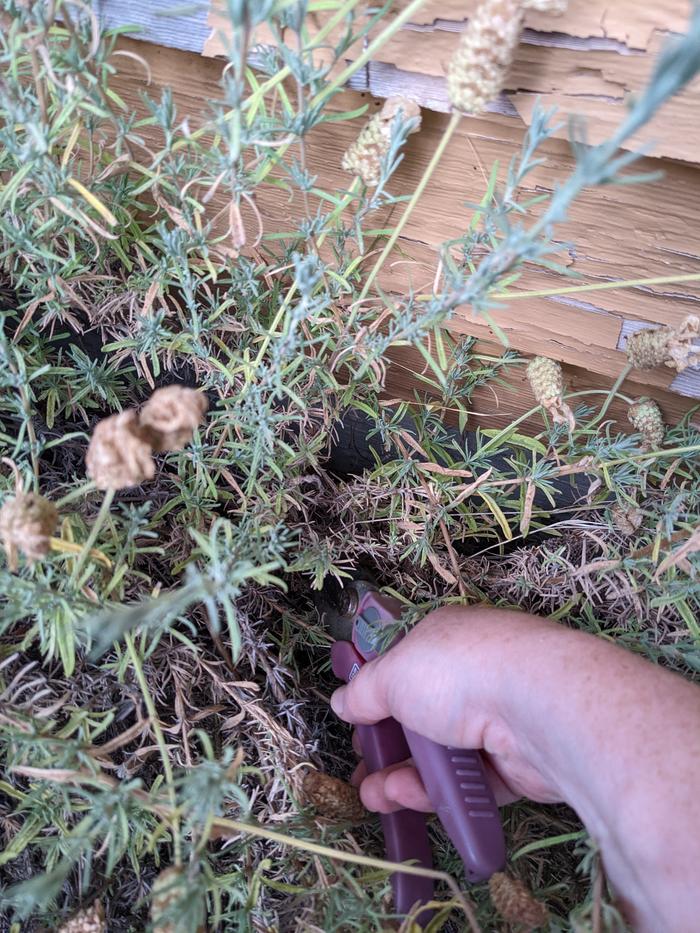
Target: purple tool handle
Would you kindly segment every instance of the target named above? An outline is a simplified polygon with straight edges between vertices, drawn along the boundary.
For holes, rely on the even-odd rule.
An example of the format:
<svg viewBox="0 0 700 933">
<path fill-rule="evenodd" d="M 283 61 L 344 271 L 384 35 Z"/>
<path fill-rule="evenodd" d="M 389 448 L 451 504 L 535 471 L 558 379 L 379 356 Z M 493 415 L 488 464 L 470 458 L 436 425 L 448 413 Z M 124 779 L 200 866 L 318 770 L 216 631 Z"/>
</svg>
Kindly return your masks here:
<svg viewBox="0 0 700 933">
<path fill-rule="evenodd" d="M 488 879 L 493 873 L 502 869 L 505 863 L 505 843 L 498 809 L 479 752 L 442 746 L 408 729 L 403 729 L 415 765 L 420 775 L 430 800 L 444 828 L 463 860 L 468 878 L 472 883 Z"/>
<path fill-rule="evenodd" d="M 419 772 L 428 796 L 444 828 L 463 860 L 468 879 L 473 882 L 485 880 L 505 865 L 505 844 L 499 812 L 483 766 L 482 758 L 477 750 L 464 750 L 441 746 L 414 732 L 403 729 L 416 767 Z M 360 619 L 370 618 L 374 623 L 382 625 L 401 617 L 402 607 L 397 600 L 366 584 L 362 588 L 358 586 L 359 598 L 357 611 Z M 357 623 L 353 629 L 353 640 L 362 657 L 367 643 L 363 638 L 363 630 Z M 373 649 L 369 657 L 377 656 Z"/>
<path fill-rule="evenodd" d="M 412 862 L 426 868 L 432 868 L 432 858 L 425 814 L 415 811 L 404 809 L 388 814 L 380 814 L 387 858 L 395 862 Z M 391 717 L 373 725 L 356 727 L 363 758 L 369 774 L 411 757 L 401 725 Z M 391 877 L 396 912 L 406 914 L 417 902 L 426 903 L 433 899 L 434 887 L 433 879 L 397 872 Z M 349 642 L 339 641 L 332 644 L 332 669 L 338 678 L 347 682 L 358 672 L 364 661 Z M 427 923 L 433 913 L 421 912 L 419 919 L 422 924 Z"/>
<path fill-rule="evenodd" d="M 411 861 L 426 868 L 432 868 L 432 858 L 425 814 L 416 811 L 404 809 L 386 814 L 380 814 L 387 859 L 396 862 Z M 372 773 L 410 758 L 410 753 L 401 725 L 391 717 L 373 725 L 356 727 L 362 754 L 368 773 Z M 396 872 L 392 877 L 395 909 L 405 915 L 417 901 L 426 903 L 432 899 L 434 892 L 433 879 Z M 421 920 L 426 923 L 428 914 L 421 914 Z"/>
</svg>

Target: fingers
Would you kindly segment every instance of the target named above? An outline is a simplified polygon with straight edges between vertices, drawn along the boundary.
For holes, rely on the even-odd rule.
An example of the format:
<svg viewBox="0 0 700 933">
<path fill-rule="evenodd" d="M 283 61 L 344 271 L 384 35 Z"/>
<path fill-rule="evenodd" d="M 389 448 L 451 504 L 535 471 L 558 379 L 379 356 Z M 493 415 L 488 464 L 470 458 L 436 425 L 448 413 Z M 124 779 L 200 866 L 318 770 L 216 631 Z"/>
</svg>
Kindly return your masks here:
<svg viewBox="0 0 700 933">
<path fill-rule="evenodd" d="M 434 811 L 419 774 L 412 762 L 408 760 L 369 775 L 364 761 L 360 762 L 351 778 L 351 783 L 360 789 L 360 798 L 368 810 L 385 813 L 405 808 L 426 812 Z M 521 794 L 511 789 L 494 768 L 485 755 L 485 769 L 498 806 L 503 806 L 511 803 L 520 798 Z"/>
<path fill-rule="evenodd" d="M 405 726 L 442 744 L 464 747 L 483 747 L 483 733 L 495 710 L 515 666 L 512 658 L 514 637 L 537 624 L 521 614 L 482 608 L 466 608 L 440 610 L 427 616 L 403 639 L 382 656 L 364 665 L 352 682 L 334 692 L 331 702 L 335 713 L 347 721 L 360 724 L 373 724 L 391 715 Z"/>
<path fill-rule="evenodd" d="M 516 788 L 512 787 L 503 778 L 497 769 L 492 763 L 488 755 L 483 755 L 483 760 L 485 772 L 496 802 L 499 807 L 506 806 L 520 799 L 524 795 Z"/>
<path fill-rule="evenodd" d="M 540 800 L 559 800 L 563 796 L 561 787 L 540 767 L 541 749 L 556 745 L 546 725 L 560 701 L 561 689 L 540 696 L 542 659 L 552 647 L 570 642 L 576 635 L 552 623 L 518 613 L 477 607 L 445 609 L 430 614 L 385 654 L 363 666 L 352 681 L 334 693 L 331 704 L 338 715 L 348 722 L 368 725 L 393 716 L 402 726 L 446 747 L 483 750 L 493 769 L 494 791 L 499 804 L 523 795 Z M 416 770 L 404 768 L 367 777 L 363 769 L 354 776 L 367 806 L 385 813 L 402 806 L 427 810 L 428 804 Z M 567 683 L 566 664 L 562 664 L 562 690 Z M 574 647 L 577 651 L 581 636 Z"/>
<path fill-rule="evenodd" d="M 419 775 L 410 759 L 395 764 L 372 774 L 368 774 L 366 763 L 361 760 L 352 775 L 350 781 L 353 786 L 359 787 L 361 800 L 367 809 L 375 812 L 388 813 L 405 807 L 423 812 L 431 812 L 432 808 Z M 358 733 L 353 729 L 352 745 L 358 755 L 362 754 Z"/>
<path fill-rule="evenodd" d="M 561 744 L 561 738 L 554 742 L 549 724 L 560 707 L 572 667 L 567 652 L 580 655 L 585 637 L 548 622 L 515 612 L 478 608 L 441 610 L 427 616 L 387 653 L 363 666 L 351 683 L 337 691 L 332 698 L 333 709 L 346 721 L 368 725 L 389 717 L 439 745 L 481 750 L 490 769 L 489 778 L 499 805 L 523 796 L 549 803 L 566 797 L 560 780 L 541 764 L 544 751 Z M 354 781 L 367 807 L 386 813 L 401 807 L 428 811 L 429 805 L 416 770 L 405 763 L 400 767 L 368 776 L 363 765 L 355 772 Z M 557 649 L 561 671 L 553 667 L 543 690 L 541 672 L 542 662 Z M 569 737 L 571 722 L 564 714 L 564 738 Z"/>
<path fill-rule="evenodd" d="M 364 761 L 361 761 L 355 769 L 350 779 L 350 783 L 355 787 L 359 787 L 368 774 L 366 765 Z"/>
<path fill-rule="evenodd" d="M 364 777 L 360 787 L 360 796 L 363 803 L 369 810 L 381 813 L 387 813 L 406 808 L 423 812 L 429 812 L 433 810 L 418 772 L 410 762 L 402 762 Z M 357 770 L 360 774 L 361 764 Z"/>
</svg>

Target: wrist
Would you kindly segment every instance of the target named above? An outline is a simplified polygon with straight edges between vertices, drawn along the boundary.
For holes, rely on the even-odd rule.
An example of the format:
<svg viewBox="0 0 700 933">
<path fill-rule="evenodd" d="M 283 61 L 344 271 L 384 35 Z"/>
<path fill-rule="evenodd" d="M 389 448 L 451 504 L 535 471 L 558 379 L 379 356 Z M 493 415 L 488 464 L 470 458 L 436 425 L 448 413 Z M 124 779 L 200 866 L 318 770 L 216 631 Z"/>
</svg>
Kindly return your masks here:
<svg viewBox="0 0 700 933">
<path fill-rule="evenodd" d="M 688 895 L 694 883 L 693 867 L 700 853 L 696 830 L 700 820 L 700 809 L 693 791 L 700 752 L 700 695 L 696 687 L 601 638 L 573 632 L 552 624 L 550 630 L 538 633 L 526 650 L 512 689 L 504 699 L 507 718 L 523 754 L 575 810 L 600 849 L 608 876 L 628 907 L 629 916 L 641 930 L 685 929 Z"/>
</svg>

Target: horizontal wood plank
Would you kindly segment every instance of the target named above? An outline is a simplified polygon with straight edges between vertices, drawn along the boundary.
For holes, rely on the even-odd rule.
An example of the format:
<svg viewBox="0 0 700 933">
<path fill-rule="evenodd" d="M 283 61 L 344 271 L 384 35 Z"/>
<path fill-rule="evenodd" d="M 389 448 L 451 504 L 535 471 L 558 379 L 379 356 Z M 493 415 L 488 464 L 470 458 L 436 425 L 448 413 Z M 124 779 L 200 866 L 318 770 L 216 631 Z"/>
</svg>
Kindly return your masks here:
<svg viewBox="0 0 700 933">
<path fill-rule="evenodd" d="M 571 212 L 570 221 L 560 230 L 563 260 L 579 277 L 573 284 L 700 272 L 700 249 L 692 234 L 700 225 L 700 176 L 694 166 L 667 161 L 665 177 L 644 186 L 609 187 L 586 192 Z M 685 283 L 676 285 L 594 292 L 556 298 L 527 298 L 510 301 L 493 313 L 514 348 L 527 353 L 543 353 L 564 362 L 574 373 L 580 372 L 609 385 L 626 363 L 620 340 L 627 321 L 676 324 L 700 306 L 700 283 Z M 481 198 L 488 170 L 495 160 L 505 167 L 522 140 L 523 125 L 505 116 L 491 114 L 478 118 L 465 118 L 420 204 L 405 229 L 397 251 L 382 277 L 382 285 L 389 290 L 427 289 L 434 279 L 439 244 L 463 231 L 470 216 L 470 206 Z M 196 120 L 203 113 L 202 101 L 220 97 L 221 61 L 124 40 L 148 59 L 154 79 L 148 92 L 158 97 L 161 87 L 171 86 L 179 114 Z M 322 126 L 312 132 L 305 147 L 309 167 L 324 188 L 345 189 L 350 181 L 339 168 L 342 154 L 356 135 L 362 122 L 354 121 Z M 425 112 L 422 132 L 411 137 L 406 155 L 391 186 L 397 194 L 413 190 L 444 129 L 446 116 Z M 300 200 L 270 185 L 262 185 L 256 199 L 266 233 L 294 229 L 303 209 Z M 531 177 L 525 195 L 552 189 L 572 168 L 568 144 L 555 138 L 543 147 L 544 163 Z M 632 391 L 652 390 L 664 402 L 671 416 L 682 413 L 691 401 L 667 391 L 675 377 L 669 369 L 634 375 Z M 129 105 L 141 111 L 145 78 L 123 58 L 114 85 Z M 451 331 L 493 339 L 486 324 L 464 308 L 449 323 Z M 519 282 L 520 289 L 535 290 L 572 284 L 549 272 L 531 271 Z M 348 91 L 335 98 L 331 106 L 338 111 L 353 109 L 363 103 L 379 106 L 369 95 Z M 683 376 L 683 395 L 700 395 L 700 380 L 695 372 Z M 397 216 L 377 218 L 377 225 L 394 222 Z M 658 165 L 654 160 L 642 161 L 642 170 Z M 405 388 L 397 366 L 396 385 Z M 156 136 L 145 130 L 149 142 L 158 143 Z M 523 401 L 516 392 L 514 403 Z"/>
<path fill-rule="evenodd" d="M 563 117 L 576 115 L 587 119 L 587 139 L 593 144 L 605 139 L 625 115 L 630 96 L 642 89 L 669 34 L 683 32 L 691 9 L 687 0 L 668 0 L 663 4 L 640 4 L 632 0 L 571 0 L 567 12 L 559 16 L 528 11 L 520 47 L 506 81 L 502 102 L 490 108 L 515 114 L 529 126 L 537 99 L 547 106 L 556 106 Z M 445 112 L 449 109 L 444 73 L 459 41 L 460 32 L 477 5 L 477 0 L 427 0 L 410 21 L 384 44 L 365 73 L 367 90 L 380 97 L 394 92 L 411 96 L 423 106 Z M 700 124 L 696 117 L 700 106 L 700 80 L 696 80 L 662 111 L 640 133 L 625 144 L 630 150 L 646 146 L 652 156 L 700 162 Z M 226 55 L 231 29 L 224 4 L 217 0 L 212 6 L 209 18 L 212 33 L 204 46 L 204 55 Z M 322 25 L 329 12 L 310 16 L 310 34 Z M 264 26 L 256 34 L 256 42 L 271 43 L 273 35 Z M 410 0 L 396 0 L 392 9 L 399 13 Z M 349 48 L 344 58 L 353 60 L 361 47 Z M 562 138 L 569 136 L 566 118 L 557 134 Z M 327 49 L 316 53 L 319 65 L 328 59 Z M 329 43 L 341 36 L 340 28 L 330 35 Z M 369 36 L 373 39 L 384 26 L 385 20 Z"/>
<path fill-rule="evenodd" d="M 131 27 L 131 35 L 140 40 L 189 51 L 202 52 L 205 42 L 211 33 L 208 17 L 210 5 L 208 0 L 191 0 L 185 3 L 168 0 L 92 0 L 92 7 L 102 28 Z"/>
</svg>

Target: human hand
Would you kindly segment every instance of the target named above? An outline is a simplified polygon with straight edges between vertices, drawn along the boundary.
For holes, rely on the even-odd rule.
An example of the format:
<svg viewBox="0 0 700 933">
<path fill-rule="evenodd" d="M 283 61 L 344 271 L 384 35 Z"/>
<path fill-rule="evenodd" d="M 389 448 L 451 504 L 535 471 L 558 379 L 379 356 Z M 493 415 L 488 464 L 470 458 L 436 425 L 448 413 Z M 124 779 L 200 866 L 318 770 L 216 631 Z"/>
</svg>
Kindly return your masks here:
<svg viewBox="0 0 700 933">
<path fill-rule="evenodd" d="M 354 724 L 370 724 L 392 715 L 403 725 L 439 743 L 483 750 L 499 803 L 523 794 L 541 802 L 565 801 L 574 808 L 601 849 L 604 866 L 630 922 L 643 933 L 692 933 L 700 912 L 700 893 L 694 875 L 700 856 L 700 796 L 696 792 L 700 744 L 700 690 L 683 679 L 613 645 L 608 639 L 569 630 L 562 625 L 516 612 L 478 608 L 445 608 L 429 615 L 386 654 L 364 666 L 351 683 L 335 691 L 331 702 L 338 716 Z M 367 776 L 362 764 L 357 772 L 362 800 L 368 808 L 385 812 L 405 806 L 426 811 L 431 806 L 416 770 L 408 763 Z"/>
<path fill-rule="evenodd" d="M 375 722 L 390 715 L 408 727 L 446 746 L 483 749 L 484 763 L 497 801 L 501 806 L 523 795 L 545 803 L 562 800 L 561 790 L 547 774 L 543 773 L 513 732 L 499 700 L 497 684 L 501 675 L 508 679 L 504 651 L 518 652 L 523 637 L 536 638 L 537 630 L 549 627 L 547 622 L 523 614 L 490 609 L 444 609 L 429 615 L 388 653 L 362 669 L 350 688 L 339 688 L 332 700 L 334 710 L 353 724 Z M 363 761 L 359 764 L 352 781 L 360 786 L 361 798 L 368 809 L 386 813 L 404 807 L 428 812 L 432 808 L 418 773 L 410 760 L 368 775 Z M 488 665 L 483 655 L 494 638 L 500 655 L 498 669 Z M 357 753 L 362 753 L 354 739 Z"/>
</svg>

